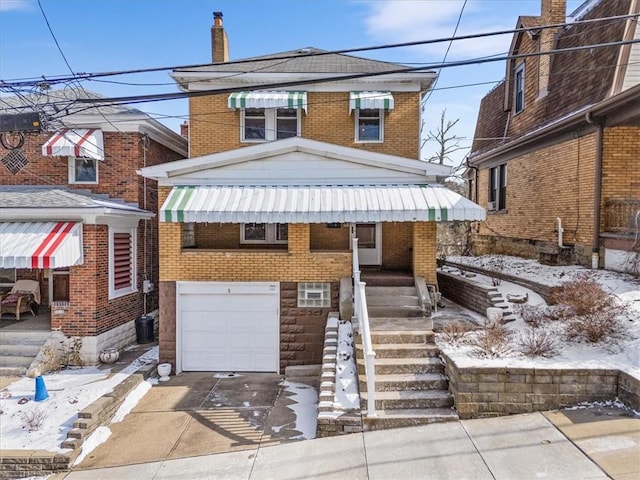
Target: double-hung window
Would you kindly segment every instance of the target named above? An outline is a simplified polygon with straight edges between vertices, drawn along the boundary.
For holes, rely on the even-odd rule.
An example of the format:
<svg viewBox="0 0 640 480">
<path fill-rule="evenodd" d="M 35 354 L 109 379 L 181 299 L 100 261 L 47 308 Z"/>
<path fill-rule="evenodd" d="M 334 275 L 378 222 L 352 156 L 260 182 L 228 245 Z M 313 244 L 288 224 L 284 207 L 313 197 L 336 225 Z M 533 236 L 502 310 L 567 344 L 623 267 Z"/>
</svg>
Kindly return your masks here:
<svg viewBox="0 0 640 480">
<path fill-rule="evenodd" d="M 394 109 L 394 99 L 391 92 L 367 91 L 354 91 L 349 93 L 349 113 L 355 112 L 355 142 L 364 143 L 368 142 L 373 143 L 384 141 L 384 121 L 386 112 Z"/>
<path fill-rule="evenodd" d="M 98 161 L 92 158 L 69 156 L 68 159 L 68 175 L 70 184 L 98 184 Z"/>
<path fill-rule="evenodd" d="M 241 133 L 242 141 L 249 142 L 260 142 L 277 140 L 296 136 L 300 134 L 300 126 L 299 110 L 291 108 L 247 108 L 242 111 L 242 117 L 241 122 L 242 126 Z"/>
<path fill-rule="evenodd" d="M 489 169 L 489 192 L 488 197 L 489 199 L 488 210 L 493 211 L 506 210 L 506 195 L 507 177 L 506 164 L 503 164 Z"/>
<path fill-rule="evenodd" d="M 110 227 L 109 232 L 109 298 L 114 298 L 138 291 L 137 290 L 136 259 L 136 238 L 137 228 L 126 229 Z"/>
<path fill-rule="evenodd" d="M 288 240 L 288 231 L 287 224 L 281 223 L 272 224 L 260 223 L 246 223 L 241 225 L 241 243 L 250 244 L 286 244 Z"/>
<path fill-rule="evenodd" d="M 517 66 L 514 72 L 514 111 L 516 114 L 522 112 L 525 107 L 525 64 L 521 62 L 521 64 Z"/>
<path fill-rule="evenodd" d="M 380 109 L 356 109 L 356 142 L 381 142 L 384 138 L 384 110 Z"/>
</svg>

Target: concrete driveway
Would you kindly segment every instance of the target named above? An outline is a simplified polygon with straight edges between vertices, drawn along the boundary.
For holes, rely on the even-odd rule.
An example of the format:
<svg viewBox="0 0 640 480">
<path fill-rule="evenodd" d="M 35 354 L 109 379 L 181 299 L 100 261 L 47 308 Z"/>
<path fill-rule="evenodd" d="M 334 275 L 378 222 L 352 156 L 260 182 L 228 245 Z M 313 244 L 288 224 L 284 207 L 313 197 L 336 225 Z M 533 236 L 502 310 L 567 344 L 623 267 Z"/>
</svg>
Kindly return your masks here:
<svg viewBox="0 0 640 480">
<path fill-rule="evenodd" d="M 302 411 L 316 415 L 319 375 L 308 377 L 288 377 L 285 384 L 283 375 L 264 373 L 221 374 L 188 372 L 153 386 L 123 421 L 109 425 L 111 433 L 107 441 L 96 447 L 74 470 L 101 468 L 251 449 L 305 439 L 302 432 L 296 429 L 297 416 Z M 301 396 L 291 392 L 290 384 L 295 384 L 297 390 L 307 388 L 312 390 L 313 394 Z"/>
</svg>

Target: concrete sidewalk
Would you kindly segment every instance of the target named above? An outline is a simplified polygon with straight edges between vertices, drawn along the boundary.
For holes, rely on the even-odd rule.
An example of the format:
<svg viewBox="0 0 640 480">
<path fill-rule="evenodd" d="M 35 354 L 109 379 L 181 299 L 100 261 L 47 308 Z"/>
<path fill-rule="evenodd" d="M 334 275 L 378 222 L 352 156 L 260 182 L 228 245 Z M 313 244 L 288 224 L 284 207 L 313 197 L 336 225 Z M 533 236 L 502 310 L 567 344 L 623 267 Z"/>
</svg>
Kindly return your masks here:
<svg viewBox="0 0 640 480">
<path fill-rule="evenodd" d="M 113 480 L 127 478 L 139 480 L 182 479 L 253 479 L 257 480 L 320 479 L 435 479 L 512 480 L 541 479 L 581 480 L 614 478 L 625 479 L 638 478 L 640 467 L 637 448 L 626 450 L 634 441 L 627 439 L 619 453 L 628 460 L 623 470 L 610 477 L 568 438 L 542 412 L 523 415 L 445 423 L 317 439 L 274 446 L 252 448 L 242 451 L 109 468 L 71 472 L 65 478 L 69 480 Z M 568 432 L 574 424 L 568 417 L 557 419 Z M 637 434 L 638 423 L 627 423 L 625 428 L 633 430 L 632 434 Z"/>
</svg>

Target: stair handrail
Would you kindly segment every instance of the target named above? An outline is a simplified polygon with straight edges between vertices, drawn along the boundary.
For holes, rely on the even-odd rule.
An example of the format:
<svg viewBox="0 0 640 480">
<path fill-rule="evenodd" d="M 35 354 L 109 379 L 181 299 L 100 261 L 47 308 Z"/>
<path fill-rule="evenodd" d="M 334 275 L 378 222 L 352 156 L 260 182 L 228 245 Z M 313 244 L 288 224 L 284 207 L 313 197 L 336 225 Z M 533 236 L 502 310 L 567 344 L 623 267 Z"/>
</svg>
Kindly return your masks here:
<svg viewBox="0 0 640 480">
<path fill-rule="evenodd" d="M 375 406 L 375 351 L 373 350 L 370 329 L 367 303 L 365 291 L 366 283 L 360 281 L 360 276 L 358 252 L 358 239 L 353 237 L 352 241 L 353 253 L 352 257 L 353 261 L 354 301 L 354 315 L 358 321 L 358 329 L 362 339 L 363 345 L 366 385 L 367 383 L 367 416 L 371 418 L 377 417 Z"/>
</svg>

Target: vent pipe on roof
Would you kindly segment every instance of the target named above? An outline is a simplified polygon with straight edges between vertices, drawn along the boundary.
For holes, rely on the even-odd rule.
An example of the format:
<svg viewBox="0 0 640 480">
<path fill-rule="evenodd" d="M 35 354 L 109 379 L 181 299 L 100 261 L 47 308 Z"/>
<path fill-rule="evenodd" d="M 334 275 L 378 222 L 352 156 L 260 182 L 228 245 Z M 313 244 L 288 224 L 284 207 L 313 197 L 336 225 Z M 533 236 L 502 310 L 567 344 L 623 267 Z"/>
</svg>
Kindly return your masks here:
<svg viewBox="0 0 640 480">
<path fill-rule="evenodd" d="M 223 15 L 222 12 L 213 12 L 214 19 L 214 23 L 211 29 L 211 37 L 212 59 L 212 63 L 220 63 L 228 61 L 228 37 L 223 27 L 222 20 Z"/>
</svg>

